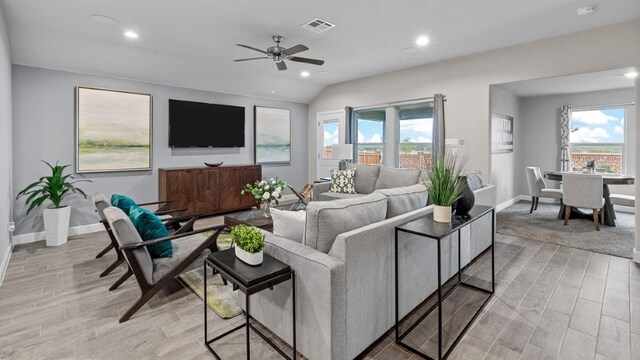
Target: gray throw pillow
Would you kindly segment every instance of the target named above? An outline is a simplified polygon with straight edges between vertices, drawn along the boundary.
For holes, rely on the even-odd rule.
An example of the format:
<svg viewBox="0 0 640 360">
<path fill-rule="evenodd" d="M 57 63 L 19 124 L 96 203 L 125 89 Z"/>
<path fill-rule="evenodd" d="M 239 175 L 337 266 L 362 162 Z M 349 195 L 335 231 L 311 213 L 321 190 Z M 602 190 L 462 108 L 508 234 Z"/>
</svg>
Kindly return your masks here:
<svg viewBox="0 0 640 360">
<path fill-rule="evenodd" d="M 400 187 L 404 187 L 417 184 L 419 183 L 420 170 L 411 170 L 391 168 L 381 167 L 380 172 L 378 178 L 376 182 L 375 189 L 384 189 Z"/>
<path fill-rule="evenodd" d="M 467 182 L 472 191 L 478 190 L 478 189 L 482 188 L 482 179 L 480 175 L 481 174 L 476 173 L 466 174 L 467 180 Z"/>
<path fill-rule="evenodd" d="M 362 197 L 351 199 L 345 199 L 330 201 L 318 201 L 309 203 L 306 210 L 307 214 L 305 231 L 304 244 L 325 253 L 329 252 L 337 236 L 338 235 L 385 219 L 387 207 L 387 200 L 386 196 L 377 193 L 373 193 Z"/>
<path fill-rule="evenodd" d="M 355 187 L 356 193 L 361 194 L 368 194 L 372 193 L 375 189 L 376 182 L 378 178 L 381 166 L 377 165 L 367 165 L 357 164 L 351 168 L 353 168 L 356 170 L 355 177 Z"/>
</svg>

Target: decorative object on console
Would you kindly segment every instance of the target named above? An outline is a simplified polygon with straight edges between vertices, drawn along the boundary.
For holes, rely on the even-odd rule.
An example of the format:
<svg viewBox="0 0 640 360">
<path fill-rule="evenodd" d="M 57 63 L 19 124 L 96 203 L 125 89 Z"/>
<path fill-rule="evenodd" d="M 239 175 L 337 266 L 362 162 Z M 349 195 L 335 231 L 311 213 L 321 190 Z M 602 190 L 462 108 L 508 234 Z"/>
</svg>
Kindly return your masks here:
<svg viewBox="0 0 640 360">
<path fill-rule="evenodd" d="M 17 198 L 24 196 L 28 196 L 25 203 L 29 205 L 27 210 L 27 214 L 36 207 L 40 206 L 44 201 L 48 200 L 52 203 L 53 207 L 46 208 L 43 212 L 46 242 L 47 246 L 58 246 L 67 242 L 70 214 L 70 207 L 65 205 L 61 205 L 62 200 L 66 197 L 72 194 L 79 194 L 87 198 L 87 195 L 80 189 L 74 186 L 78 182 L 92 182 L 85 179 L 75 180 L 72 174 L 68 174 L 64 175 L 64 170 L 71 165 L 60 165 L 57 161 L 54 167 L 49 162 L 43 161 L 51 170 L 51 175 L 42 177 L 37 181 L 30 184 L 17 194 Z"/>
<path fill-rule="evenodd" d="M 263 260 L 264 238 L 264 234 L 257 228 L 241 224 L 234 226 L 231 230 L 232 243 L 234 244 L 236 257 L 247 264 L 255 266 L 261 264 Z"/>
<path fill-rule="evenodd" d="M 76 172 L 84 173 L 124 171 L 151 171 L 152 115 L 152 95 L 111 90 L 81 87 L 76 87 Z"/>
<path fill-rule="evenodd" d="M 282 193 L 287 186 L 285 182 L 280 180 L 277 178 L 272 178 L 267 181 L 263 180 L 257 181 L 252 185 L 251 183 L 246 184 L 241 192 L 242 196 L 249 192 L 260 203 L 261 207 L 264 211 L 264 217 L 270 217 L 270 205 L 273 200 L 278 206 L 279 200 L 282 196 Z"/>
<path fill-rule="evenodd" d="M 220 166 L 225 162 L 210 163 L 204 162 L 205 165 L 209 167 L 218 167 Z"/>
<path fill-rule="evenodd" d="M 353 158 L 353 144 L 334 144 L 332 147 L 332 159 L 339 159 L 339 170 L 347 170 L 347 160 L 351 161 Z"/>
<path fill-rule="evenodd" d="M 452 207 L 462 195 L 463 189 L 467 183 L 465 177 L 461 176 L 464 171 L 464 166 L 466 162 L 466 157 L 459 161 L 456 154 L 452 152 L 448 152 L 444 155 L 438 154 L 434 154 L 431 168 L 426 173 L 426 179 L 424 182 L 428 192 L 430 201 L 434 204 L 433 216 L 435 221 L 446 223 L 451 223 L 451 217 Z"/>
<path fill-rule="evenodd" d="M 290 110 L 255 106 L 254 109 L 254 129 L 255 133 L 254 154 L 256 164 L 289 164 L 291 161 L 291 131 Z"/>
<path fill-rule="evenodd" d="M 455 214 L 463 218 L 463 219 L 467 219 L 469 215 L 469 211 L 473 208 L 475 201 L 475 197 L 473 191 L 470 186 L 467 176 L 463 176 L 465 184 L 462 191 L 460 199 L 457 200 L 455 207 Z"/>
<path fill-rule="evenodd" d="M 355 179 L 356 169 L 340 170 L 331 169 L 331 183 L 330 192 L 337 193 L 352 194 L 356 194 L 355 187 Z"/>
</svg>

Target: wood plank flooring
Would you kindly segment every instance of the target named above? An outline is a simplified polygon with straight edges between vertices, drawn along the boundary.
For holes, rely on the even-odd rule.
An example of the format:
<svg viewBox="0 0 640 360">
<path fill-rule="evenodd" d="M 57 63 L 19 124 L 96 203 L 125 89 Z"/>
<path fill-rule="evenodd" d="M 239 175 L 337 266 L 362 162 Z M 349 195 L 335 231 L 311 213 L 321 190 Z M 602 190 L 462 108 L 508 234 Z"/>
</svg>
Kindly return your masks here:
<svg viewBox="0 0 640 360">
<path fill-rule="evenodd" d="M 17 246 L 12 255 L 4 282 L 0 289 L 0 359 L 213 359 L 203 345 L 202 302 L 197 296 L 177 283 L 155 297 L 126 323 L 118 324 L 118 318 L 140 295 L 133 278 L 111 293 L 107 289 L 124 271 L 123 267 L 103 279 L 97 276 L 115 257 L 112 252 L 101 259 L 93 258 L 108 242 L 105 232 L 73 237 L 67 244 L 56 248 L 48 248 L 41 243 Z M 498 235 L 496 246 L 496 293 L 451 355 L 452 359 L 640 359 L 640 267 L 626 259 L 514 237 Z M 456 327 L 481 300 L 471 291 L 456 291 L 443 308 L 445 327 Z M 395 344 L 390 332 L 362 355 L 363 359 L 417 359 Z M 433 318 L 429 317 L 406 340 L 426 351 L 434 351 L 437 343 Z M 225 359 L 244 359 L 244 332 L 239 332 L 216 346 Z M 485 284 L 491 274 L 487 255 L 468 268 L 467 275 L 474 275 L 473 281 Z M 280 359 L 278 354 L 253 334 L 252 339 L 252 359 Z M 210 312 L 210 337 L 219 334 L 243 321 L 242 317 L 224 321 Z M 451 334 L 444 333 L 444 339 L 452 339 Z M 199 226 L 212 225 L 209 220 Z"/>
</svg>

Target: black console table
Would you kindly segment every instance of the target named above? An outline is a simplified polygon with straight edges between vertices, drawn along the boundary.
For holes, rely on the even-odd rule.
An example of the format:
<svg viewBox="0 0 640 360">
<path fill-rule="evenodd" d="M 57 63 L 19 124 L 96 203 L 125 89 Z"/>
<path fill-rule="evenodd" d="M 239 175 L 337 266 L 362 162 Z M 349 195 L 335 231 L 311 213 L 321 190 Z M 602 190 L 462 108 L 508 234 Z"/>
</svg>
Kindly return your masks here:
<svg viewBox="0 0 640 360">
<path fill-rule="evenodd" d="M 438 312 L 438 350 L 437 359 L 446 359 L 473 322 L 491 298 L 495 290 L 495 274 L 494 255 L 495 233 L 495 208 L 477 205 L 471 211 L 468 218 L 461 218 L 452 216 L 452 223 L 444 223 L 434 222 L 432 213 L 426 216 L 396 227 L 395 232 L 395 331 L 396 343 L 415 354 L 423 358 L 432 360 L 433 358 L 408 344 L 404 343 L 403 339 L 410 333 L 432 312 L 437 308 Z M 420 236 L 437 242 L 437 302 L 405 331 L 400 333 L 399 303 L 398 266 L 398 232 L 404 232 Z M 484 289 L 462 281 L 461 254 L 461 229 L 491 212 L 492 223 L 491 228 L 491 245 L 484 252 L 491 250 L 491 290 Z M 443 350 L 442 337 L 442 302 L 460 286 L 465 286 L 487 294 L 487 298 L 465 326 L 448 349 Z M 442 240 L 457 232 L 458 238 L 458 264 L 457 281 L 446 293 L 442 294 L 443 289 L 441 269 L 442 262 L 441 255 L 441 244 Z"/>
<path fill-rule="evenodd" d="M 263 263 L 257 266 L 248 265 L 236 258 L 234 247 L 226 250 L 216 252 L 209 255 L 204 262 L 204 320 L 205 346 L 217 360 L 221 360 L 210 344 L 242 328 L 246 328 L 246 343 L 247 359 L 250 359 L 250 328 L 255 332 L 281 355 L 288 360 L 296 359 L 296 342 L 295 271 L 288 265 L 266 254 L 263 254 Z M 253 326 L 250 322 L 251 317 L 249 299 L 251 295 L 266 289 L 272 289 L 276 285 L 291 279 L 291 283 L 293 295 L 292 311 L 293 323 L 293 357 L 288 356 L 266 336 Z M 224 280 L 230 282 L 233 286 L 234 290 L 238 289 L 245 294 L 246 309 L 244 313 L 246 322 L 208 341 L 207 324 L 207 284 L 206 280 L 207 266 L 213 267 L 214 273 L 219 273 Z"/>
</svg>

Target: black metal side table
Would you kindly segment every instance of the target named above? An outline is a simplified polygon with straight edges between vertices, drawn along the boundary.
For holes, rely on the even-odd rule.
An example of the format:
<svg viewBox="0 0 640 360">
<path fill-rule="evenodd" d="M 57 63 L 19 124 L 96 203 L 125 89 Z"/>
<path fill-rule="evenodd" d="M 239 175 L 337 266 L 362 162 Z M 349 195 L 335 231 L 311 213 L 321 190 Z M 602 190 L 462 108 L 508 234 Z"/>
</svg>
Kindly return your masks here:
<svg viewBox="0 0 640 360">
<path fill-rule="evenodd" d="M 437 359 L 446 359 L 473 322 L 491 298 L 495 290 L 495 272 L 494 255 L 495 233 L 495 208 L 477 205 L 471 210 L 468 218 L 457 218 L 452 216 L 452 223 L 440 223 L 433 220 L 432 214 L 396 227 L 395 232 L 395 331 L 396 343 L 415 354 L 426 359 L 432 360 L 433 358 L 408 344 L 404 343 L 403 339 L 410 333 L 431 313 L 437 308 L 438 312 L 438 352 Z M 435 240 L 437 244 L 437 302 L 431 307 L 401 334 L 399 327 L 400 323 L 398 302 L 399 298 L 398 271 L 398 232 L 404 232 Z M 463 270 L 461 266 L 461 229 L 475 221 L 489 214 L 491 212 L 491 244 L 484 252 L 491 250 L 491 290 L 484 289 L 474 285 L 463 282 L 461 277 Z M 460 286 L 464 286 L 488 294 L 487 298 L 458 335 L 448 349 L 443 353 L 442 334 L 442 302 Z M 457 232 L 458 238 L 458 263 L 457 280 L 446 293 L 442 294 L 443 289 L 441 269 L 442 262 L 441 245 L 442 240 Z M 475 262 L 472 258 L 471 263 Z"/>
<path fill-rule="evenodd" d="M 264 253 L 263 263 L 257 266 L 249 266 L 236 258 L 234 248 L 211 253 L 204 261 L 204 323 L 205 345 L 217 360 L 222 360 L 210 344 L 242 328 L 246 328 L 246 343 L 247 359 L 250 359 L 250 328 L 287 360 L 296 359 L 296 342 L 295 271 L 288 265 Z M 250 311 L 250 295 L 257 293 L 265 289 L 273 289 L 273 286 L 291 279 L 293 295 L 293 308 L 292 312 L 293 318 L 293 358 L 289 356 L 266 336 L 250 323 L 251 318 Z M 206 280 L 207 266 L 209 266 L 225 280 L 233 285 L 234 290 L 238 289 L 245 294 L 246 309 L 245 313 L 246 322 L 208 341 L 207 326 L 207 303 Z"/>
</svg>

